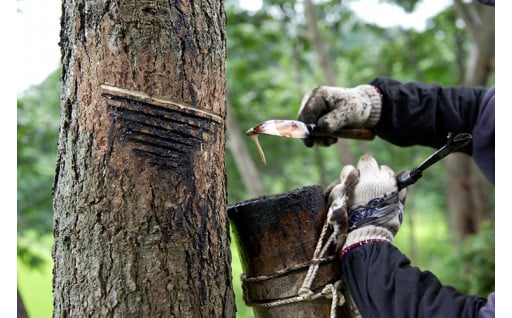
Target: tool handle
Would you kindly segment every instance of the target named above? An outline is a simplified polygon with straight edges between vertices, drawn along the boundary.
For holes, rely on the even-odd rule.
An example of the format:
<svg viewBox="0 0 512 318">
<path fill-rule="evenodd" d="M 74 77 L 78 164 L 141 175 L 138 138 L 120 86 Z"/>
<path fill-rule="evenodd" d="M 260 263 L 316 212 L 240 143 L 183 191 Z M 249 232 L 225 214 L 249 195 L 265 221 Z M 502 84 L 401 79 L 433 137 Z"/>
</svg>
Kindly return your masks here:
<svg viewBox="0 0 512 318">
<path fill-rule="evenodd" d="M 365 128 L 342 128 L 337 130 L 332 133 L 324 133 L 313 128 L 312 131 L 312 135 L 315 136 L 336 137 L 341 138 L 346 138 L 362 140 L 372 140 L 375 138 L 375 134 L 372 130 Z"/>
<path fill-rule="evenodd" d="M 343 128 L 334 132 L 333 135 L 334 136 L 342 138 L 348 138 L 362 140 L 372 140 L 375 138 L 375 134 L 372 130 L 365 128 Z"/>
<path fill-rule="evenodd" d="M 413 169 L 405 172 L 401 174 L 397 177 L 397 184 L 398 190 L 401 190 L 413 184 L 422 177 L 422 171 L 416 168 Z"/>
</svg>

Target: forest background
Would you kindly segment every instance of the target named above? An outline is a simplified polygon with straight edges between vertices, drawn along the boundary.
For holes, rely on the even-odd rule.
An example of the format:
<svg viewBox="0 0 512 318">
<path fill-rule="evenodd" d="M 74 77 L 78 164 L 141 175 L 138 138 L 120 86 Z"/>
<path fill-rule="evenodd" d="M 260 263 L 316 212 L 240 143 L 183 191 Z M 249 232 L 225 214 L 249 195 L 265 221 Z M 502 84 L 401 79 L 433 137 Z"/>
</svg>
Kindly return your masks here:
<svg viewBox="0 0 512 318">
<path fill-rule="evenodd" d="M 456 17 L 453 6 L 449 6 L 430 19 L 423 30 L 403 27 L 381 27 L 360 19 L 344 2 L 322 1 L 315 4 L 320 45 L 308 35 L 313 32 L 302 1 L 263 1 L 263 6 L 254 12 L 244 9 L 235 1 L 226 1 L 228 54 L 227 67 L 229 115 L 226 154 L 228 200 L 230 204 L 262 195 L 278 194 L 309 185 L 327 184 L 338 176 L 342 161 L 354 163 L 362 153 L 368 152 L 397 171 L 412 168 L 432 153 L 433 149 L 421 147 L 399 148 L 378 139 L 372 142 L 346 141 L 351 152 L 339 154 L 336 147 L 309 149 L 298 140 L 260 137 L 269 163 L 265 166 L 261 164 L 255 147 L 244 135 L 245 130 L 264 120 L 278 118 L 295 119 L 302 96 L 307 90 L 329 81 L 329 76 L 333 76 L 337 86 L 349 87 L 369 82 L 376 76 L 387 76 L 403 81 L 437 82 L 446 85 L 459 85 L 462 81 L 471 41 L 461 20 Z M 17 95 L 17 273 L 16 278 L 19 291 L 30 317 L 50 317 L 52 306 L 51 284 L 52 208 L 51 188 L 54 174 L 59 122 L 60 84 L 60 69 L 56 68 L 42 83 L 32 86 Z M 443 283 L 452 285 L 462 292 L 485 296 L 495 288 L 494 218 L 481 224 L 478 233 L 462 241 L 450 230 L 446 199 L 445 166 L 441 163 L 429 169 L 418 183 L 412 187 L 408 197 L 405 222 L 396 239 L 397 246 L 412 259 L 413 265 L 434 272 Z M 232 245 L 233 275 L 239 317 L 252 317 L 251 310 L 242 303 L 239 277 L 242 272 L 235 244 Z M 415 1 L 395 1 L 407 11 L 413 11 Z M 330 66 L 322 68 L 322 58 L 319 46 L 323 47 Z M 255 170 L 251 180 L 247 183 L 246 170 Z M 248 153 L 241 164 L 237 155 Z M 487 187 L 490 197 L 494 199 L 494 189 Z M 494 72 L 487 83 L 494 84 Z"/>
</svg>

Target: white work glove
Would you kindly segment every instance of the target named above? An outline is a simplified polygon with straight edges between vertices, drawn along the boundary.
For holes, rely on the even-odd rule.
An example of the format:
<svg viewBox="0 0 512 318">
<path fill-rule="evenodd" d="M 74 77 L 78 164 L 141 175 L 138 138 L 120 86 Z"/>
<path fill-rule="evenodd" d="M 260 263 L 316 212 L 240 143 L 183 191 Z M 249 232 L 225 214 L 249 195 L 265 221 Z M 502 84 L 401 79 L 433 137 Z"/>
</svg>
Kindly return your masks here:
<svg viewBox="0 0 512 318">
<path fill-rule="evenodd" d="M 337 250 L 342 246 L 342 255 L 352 248 L 368 242 L 380 241 L 384 240 L 392 242 L 402 222 L 403 214 L 403 206 L 406 196 L 406 189 L 402 189 L 399 193 L 397 186 L 397 176 L 392 169 L 385 165 L 379 166 L 376 160 L 370 155 L 366 154 L 361 157 L 356 168 L 350 165 L 344 166 L 341 171 L 339 180 L 332 183 L 326 190 L 328 194 L 328 221 L 336 228 L 348 227 L 348 234 L 345 240 L 337 240 Z"/>
<path fill-rule="evenodd" d="M 366 84 L 351 88 L 346 88 L 327 86 L 320 86 L 312 90 L 305 94 L 302 100 L 298 116 L 298 120 L 310 124 L 317 124 L 319 131 L 327 133 L 331 133 L 341 128 L 371 128 L 375 126 L 380 118 L 381 108 L 381 96 L 377 88 L 371 85 Z M 306 146 L 311 147 L 315 145 L 329 146 L 338 140 L 334 137 L 309 137 L 303 140 Z"/>
</svg>

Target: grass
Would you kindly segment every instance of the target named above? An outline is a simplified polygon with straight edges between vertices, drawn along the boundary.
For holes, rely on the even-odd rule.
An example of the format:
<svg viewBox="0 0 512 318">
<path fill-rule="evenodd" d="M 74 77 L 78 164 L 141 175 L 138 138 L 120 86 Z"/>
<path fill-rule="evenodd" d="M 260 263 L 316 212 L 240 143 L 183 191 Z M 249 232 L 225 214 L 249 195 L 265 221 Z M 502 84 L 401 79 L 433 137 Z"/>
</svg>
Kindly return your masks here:
<svg viewBox="0 0 512 318">
<path fill-rule="evenodd" d="M 243 294 L 241 286 L 241 281 L 240 276 L 243 272 L 243 271 L 239 257 L 238 251 L 233 240 L 233 235 L 232 238 L 231 250 L 232 254 L 232 266 L 233 286 L 234 290 L 237 313 L 236 317 L 241 318 L 246 318 L 253 317 L 253 311 L 251 307 L 246 306 L 243 300 Z"/>
<path fill-rule="evenodd" d="M 38 244 L 36 248 L 32 248 L 43 260 L 43 264 L 37 268 L 31 267 L 25 264 L 18 258 L 17 263 L 17 276 L 18 288 L 25 305 L 29 318 L 45 318 L 52 317 L 53 302 L 52 301 L 52 270 L 53 264 L 51 256 L 51 243 L 46 242 L 42 244 Z"/>
</svg>

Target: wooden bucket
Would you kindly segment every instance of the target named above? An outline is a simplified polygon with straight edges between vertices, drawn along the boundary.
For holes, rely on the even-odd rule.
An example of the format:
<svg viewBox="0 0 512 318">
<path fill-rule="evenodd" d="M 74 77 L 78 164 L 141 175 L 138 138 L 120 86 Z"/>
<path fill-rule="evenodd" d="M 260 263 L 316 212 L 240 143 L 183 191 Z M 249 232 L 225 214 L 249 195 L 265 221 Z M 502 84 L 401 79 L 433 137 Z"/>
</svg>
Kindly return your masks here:
<svg viewBox="0 0 512 318">
<path fill-rule="evenodd" d="M 244 273 L 243 278 L 244 299 L 248 305 L 252 306 L 256 318 L 313 317 L 330 317 L 332 299 L 321 297 L 311 300 L 281 304 L 267 307 L 268 304 L 286 302 L 298 295 L 307 273 L 326 218 L 327 211 L 324 200 L 322 186 L 317 185 L 294 190 L 280 195 L 266 196 L 233 204 L 228 206 L 228 214 L 233 228 Z M 332 250 L 330 260 L 320 263 L 317 274 L 311 286 L 311 290 L 316 293 L 321 291 L 326 284 L 333 284 L 341 278 L 341 267 Z M 336 306 L 336 317 L 352 317 L 348 305 Z"/>
</svg>

